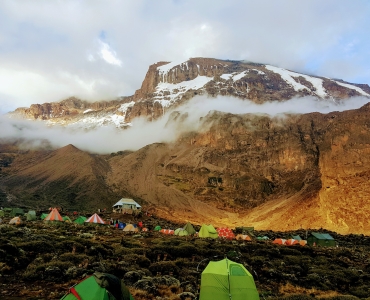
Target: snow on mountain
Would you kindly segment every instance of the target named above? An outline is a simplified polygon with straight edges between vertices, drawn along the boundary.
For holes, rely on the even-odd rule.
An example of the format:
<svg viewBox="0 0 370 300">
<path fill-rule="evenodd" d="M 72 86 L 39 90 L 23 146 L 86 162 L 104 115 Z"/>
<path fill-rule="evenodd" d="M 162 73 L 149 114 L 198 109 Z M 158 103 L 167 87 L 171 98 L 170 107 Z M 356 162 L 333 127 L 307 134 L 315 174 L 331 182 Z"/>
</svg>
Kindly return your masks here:
<svg viewBox="0 0 370 300">
<path fill-rule="evenodd" d="M 158 102 L 164 107 L 169 107 L 173 103 L 179 99 L 184 94 L 188 91 L 192 89 L 193 90 L 197 90 L 203 88 L 207 83 L 213 79 L 213 77 L 199 76 L 192 80 L 182 82 L 177 84 L 173 84 L 165 82 L 161 82 L 158 84 L 153 98 L 154 102 Z"/>
<path fill-rule="evenodd" d="M 331 81 L 333 81 L 339 85 L 340 85 L 349 89 L 353 89 L 357 91 L 359 93 L 364 96 L 370 96 L 370 94 L 367 93 L 360 88 L 356 86 L 333 80 Z"/>
</svg>

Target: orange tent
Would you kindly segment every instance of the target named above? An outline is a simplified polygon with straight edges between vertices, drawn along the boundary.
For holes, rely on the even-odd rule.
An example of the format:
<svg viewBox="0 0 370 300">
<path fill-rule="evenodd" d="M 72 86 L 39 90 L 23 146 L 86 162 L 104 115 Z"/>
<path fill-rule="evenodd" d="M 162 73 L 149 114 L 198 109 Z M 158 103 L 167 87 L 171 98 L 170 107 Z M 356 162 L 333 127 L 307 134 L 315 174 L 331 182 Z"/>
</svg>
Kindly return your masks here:
<svg viewBox="0 0 370 300">
<path fill-rule="evenodd" d="M 138 232 L 138 228 L 136 226 L 135 228 L 133 224 L 128 224 L 124 227 L 123 231 L 128 232 Z"/>
<path fill-rule="evenodd" d="M 141 229 L 143 230 L 141 231 L 147 232 L 148 230 L 149 229 L 145 227 Z"/>
<path fill-rule="evenodd" d="M 288 239 L 287 241 L 286 239 L 285 245 L 291 246 L 292 245 L 298 245 L 299 243 L 300 242 L 294 239 Z"/>
<path fill-rule="evenodd" d="M 219 237 L 231 240 L 235 238 L 235 236 L 231 229 L 227 228 L 218 228 L 216 229 Z"/>
<path fill-rule="evenodd" d="M 253 240 L 249 237 L 251 236 L 239 234 L 235 237 L 237 241 L 238 240 L 242 240 L 251 241 Z"/>
<path fill-rule="evenodd" d="M 164 234 L 171 235 L 175 234 L 174 233 L 174 230 L 168 229 L 161 229 L 160 232 Z"/>
<path fill-rule="evenodd" d="M 286 239 L 277 238 L 279 239 L 275 239 L 273 242 L 273 244 L 285 245 Z"/>
<path fill-rule="evenodd" d="M 64 221 L 63 219 L 56 208 L 53 208 L 49 214 L 44 218 L 44 221 L 58 221 L 62 222 Z"/>
<path fill-rule="evenodd" d="M 20 217 L 17 216 L 17 217 L 12 218 L 9 223 L 9 224 L 16 225 L 20 225 L 22 222 L 20 218 Z"/>
<path fill-rule="evenodd" d="M 85 222 L 85 223 L 96 224 L 105 224 L 105 222 L 99 215 L 95 213 L 95 214 L 88 218 Z"/>
<path fill-rule="evenodd" d="M 305 240 L 300 240 L 299 243 L 301 246 L 305 246 L 307 243 L 307 241 Z"/>
</svg>

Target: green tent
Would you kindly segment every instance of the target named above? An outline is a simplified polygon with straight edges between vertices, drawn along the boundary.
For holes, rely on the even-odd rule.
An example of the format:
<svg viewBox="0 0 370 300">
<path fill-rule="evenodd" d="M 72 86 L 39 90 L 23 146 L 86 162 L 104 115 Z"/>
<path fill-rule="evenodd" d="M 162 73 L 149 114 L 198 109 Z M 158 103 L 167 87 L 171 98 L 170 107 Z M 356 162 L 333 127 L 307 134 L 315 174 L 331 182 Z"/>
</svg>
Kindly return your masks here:
<svg viewBox="0 0 370 300">
<path fill-rule="evenodd" d="M 189 234 L 187 231 L 182 228 L 178 228 L 174 231 L 174 235 L 181 236 L 188 236 Z"/>
<path fill-rule="evenodd" d="M 301 241 L 303 239 L 298 235 L 292 235 L 292 239 L 294 239 L 298 241 Z"/>
<path fill-rule="evenodd" d="M 76 285 L 72 287 L 66 295 L 61 298 L 61 300 L 75 300 L 79 299 L 100 300 L 134 300 L 134 299 L 125 285 L 120 279 L 113 275 L 104 273 L 95 272 L 93 275 L 85 279 Z"/>
<path fill-rule="evenodd" d="M 257 240 L 261 240 L 261 241 L 265 240 L 269 240 L 269 237 L 265 236 L 261 236 L 263 237 L 257 237 Z"/>
<path fill-rule="evenodd" d="M 317 246 L 330 247 L 334 247 L 336 246 L 336 242 L 334 239 L 330 234 L 326 233 L 321 233 L 313 232 L 308 236 L 307 240 L 307 244 L 310 246 Z"/>
<path fill-rule="evenodd" d="M 41 220 L 44 220 L 48 215 L 48 213 L 42 213 L 40 217 Z"/>
<path fill-rule="evenodd" d="M 62 217 L 64 222 L 68 222 L 71 223 L 72 222 L 70 218 L 68 216 L 64 216 Z"/>
<path fill-rule="evenodd" d="M 36 212 L 34 210 L 30 210 L 26 215 L 26 217 L 27 221 L 31 221 L 36 220 Z"/>
<path fill-rule="evenodd" d="M 25 214 L 23 209 L 19 208 L 13 208 L 10 214 L 10 217 L 21 216 L 23 216 Z"/>
<path fill-rule="evenodd" d="M 218 300 L 246 300 L 244 299 L 253 300 L 259 300 L 259 295 L 254 282 L 253 276 L 245 268 L 242 264 L 236 263 L 226 258 L 220 261 L 210 261 L 201 276 L 200 300 L 214 300 L 215 298 Z"/>
<path fill-rule="evenodd" d="M 87 219 L 87 218 L 83 216 L 79 216 L 74 222 L 74 223 L 82 225 L 84 225 L 84 223 Z"/>
<path fill-rule="evenodd" d="M 195 229 L 194 228 L 191 223 L 188 222 L 183 228 L 183 229 L 187 231 L 189 235 L 192 235 L 196 233 Z"/>
<path fill-rule="evenodd" d="M 206 238 L 211 238 L 215 239 L 218 238 L 218 234 L 216 230 L 213 226 L 214 225 L 209 225 L 203 224 L 201 228 L 200 229 L 199 233 L 199 237 Z"/>
<path fill-rule="evenodd" d="M 154 231 L 160 231 L 161 230 L 161 226 L 157 225 L 156 227 L 155 225 Z"/>
</svg>

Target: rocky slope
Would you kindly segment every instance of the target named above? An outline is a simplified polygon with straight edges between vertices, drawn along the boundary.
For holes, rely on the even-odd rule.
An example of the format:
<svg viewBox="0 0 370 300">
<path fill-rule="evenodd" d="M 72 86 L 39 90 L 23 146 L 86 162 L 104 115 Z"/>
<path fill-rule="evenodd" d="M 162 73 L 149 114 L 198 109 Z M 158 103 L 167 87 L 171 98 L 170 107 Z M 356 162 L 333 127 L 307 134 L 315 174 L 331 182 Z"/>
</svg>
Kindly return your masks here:
<svg viewBox="0 0 370 300">
<path fill-rule="evenodd" d="M 157 215 L 174 220 L 187 220 L 197 223 L 209 222 L 217 226 L 254 226 L 258 229 L 286 230 L 300 228 L 324 227 L 343 233 L 370 233 L 370 226 L 367 220 L 370 212 L 368 180 L 370 175 L 370 103 L 360 109 L 326 114 L 314 113 L 302 115 L 288 115 L 284 118 L 273 118 L 263 115 L 236 115 L 212 112 L 202 119 L 204 131 L 188 133 L 173 144 L 152 144 L 134 152 L 121 152 L 105 156 L 91 155 L 70 146 L 52 152 L 16 153 L 1 153 L 5 157 L 11 157 L 10 163 L 2 169 L 1 185 L 3 191 L 18 202 L 37 205 L 42 198 L 45 204 L 63 202 L 66 206 L 83 208 L 101 205 L 108 206 L 113 204 L 122 196 L 132 196 L 142 204 L 156 209 Z"/>
<path fill-rule="evenodd" d="M 197 95 L 207 95 L 213 97 L 220 95 L 252 100 L 256 103 L 262 103 L 268 101 L 284 101 L 295 97 L 310 96 L 320 99 L 327 99 L 335 101 L 355 96 L 363 96 L 370 97 L 370 87 L 365 84 L 357 84 L 347 83 L 341 80 L 307 75 L 272 66 L 243 61 L 220 60 L 209 58 L 192 58 L 184 62 L 160 62 L 150 66 L 141 87 L 133 96 L 125 97 L 112 101 L 91 103 L 74 98 L 54 103 L 35 104 L 28 108 L 19 108 L 9 115 L 13 117 L 20 117 L 35 120 L 43 120 L 50 124 L 70 125 L 87 128 L 112 124 L 118 127 L 128 126 L 135 117 L 144 116 L 149 120 L 156 119 L 162 116 L 165 111 L 187 101 Z"/>
</svg>

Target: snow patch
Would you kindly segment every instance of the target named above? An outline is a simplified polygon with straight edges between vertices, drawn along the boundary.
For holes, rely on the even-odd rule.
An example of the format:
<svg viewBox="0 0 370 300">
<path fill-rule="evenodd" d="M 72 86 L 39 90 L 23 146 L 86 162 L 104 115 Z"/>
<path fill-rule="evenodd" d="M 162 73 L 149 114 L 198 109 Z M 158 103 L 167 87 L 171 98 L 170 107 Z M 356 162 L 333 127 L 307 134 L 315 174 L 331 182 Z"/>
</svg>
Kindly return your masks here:
<svg viewBox="0 0 370 300">
<path fill-rule="evenodd" d="M 349 89 L 351 89 L 355 90 L 362 95 L 366 96 L 370 96 L 370 94 L 367 93 L 359 87 L 349 84 L 343 83 L 338 81 L 332 80 L 333 81 L 339 85 L 340 85 Z"/>
<path fill-rule="evenodd" d="M 225 80 L 229 80 L 231 76 L 232 78 L 233 74 L 223 74 L 219 77 Z"/>
<path fill-rule="evenodd" d="M 157 85 L 156 90 L 154 94 L 154 102 L 158 102 L 164 107 L 169 107 L 173 103 L 177 101 L 180 97 L 182 95 L 191 89 L 196 90 L 203 88 L 205 84 L 213 80 L 213 77 L 202 76 L 198 76 L 192 80 L 186 81 L 180 83 L 174 84 L 165 82 L 161 82 Z"/>
<path fill-rule="evenodd" d="M 273 72 L 278 74 L 290 85 L 296 90 L 294 91 L 300 91 L 305 89 L 316 94 L 316 95 L 321 98 L 325 98 L 329 96 L 328 95 L 325 90 L 323 86 L 323 81 L 322 79 L 294 72 L 268 65 L 265 65 L 265 68 Z M 312 84 L 315 89 L 315 91 L 313 91 L 304 85 L 301 84 L 295 81 L 296 80 L 292 77 L 298 77 L 300 76 L 302 77 Z"/>
<path fill-rule="evenodd" d="M 93 111 L 92 109 L 88 109 L 84 111 L 83 114 Z"/>
</svg>

